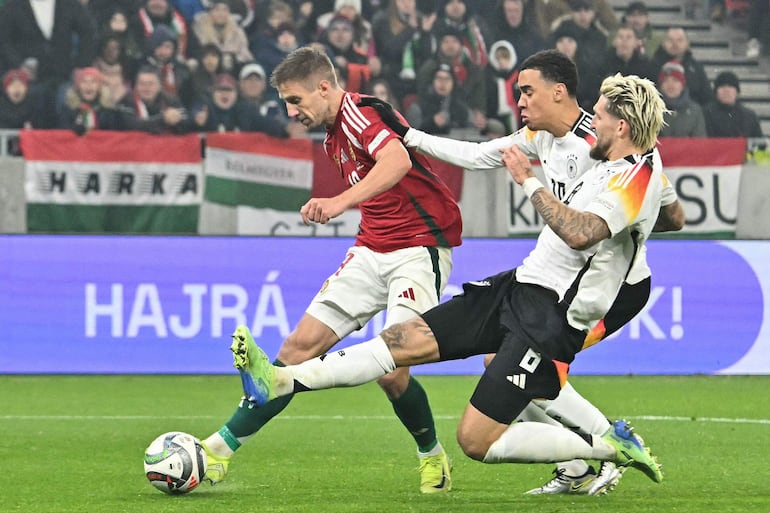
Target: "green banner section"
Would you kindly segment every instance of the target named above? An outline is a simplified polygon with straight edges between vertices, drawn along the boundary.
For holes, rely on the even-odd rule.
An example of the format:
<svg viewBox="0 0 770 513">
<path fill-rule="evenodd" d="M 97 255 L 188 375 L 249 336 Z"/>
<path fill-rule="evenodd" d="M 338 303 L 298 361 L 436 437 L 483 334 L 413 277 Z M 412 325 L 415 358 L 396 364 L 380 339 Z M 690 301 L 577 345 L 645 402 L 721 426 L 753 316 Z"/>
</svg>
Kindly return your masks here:
<svg viewBox="0 0 770 513">
<path fill-rule="evenodd" d="M 310 199 L 310 190 L 226 179 L 208 175 L 206 176 L 204 197 L 205 201 L 231 206 L 248 206 L 256 208 L 268 208 L 283 211 L 298 212 L 301 206 Z"/>
<path fill-rule="evenodd" d="M 30 203 L 27 207 L 28 233 L 116 233 L 139 234 L 197 234 L 200 207 L 196 205 L 177 206 L 163 205 L 165 206 L 71 205 Z"/>
</svg>

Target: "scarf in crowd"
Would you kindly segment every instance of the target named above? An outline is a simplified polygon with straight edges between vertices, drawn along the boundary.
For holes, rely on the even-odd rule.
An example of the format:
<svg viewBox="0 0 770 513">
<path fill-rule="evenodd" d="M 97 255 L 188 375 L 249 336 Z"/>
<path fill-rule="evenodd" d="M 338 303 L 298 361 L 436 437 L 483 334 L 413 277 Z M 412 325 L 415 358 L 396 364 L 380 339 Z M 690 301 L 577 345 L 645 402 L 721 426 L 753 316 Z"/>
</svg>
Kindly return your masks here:
<svg viewBox="0 0 770 513">
<path fill-rule="evenodd" d="M 93 105 L 87 102 L 82 102 L 79 109 L 78 115 L 76 120 L 76 124 L 81 125 L 87 130 L 98 129 L 98 119 Z"/>
<path fill-rule="evenodd" d="M 135 92 L 133 96 L 135 107 L 136 115 L 138 119 L 149 119 L 149 113 L 148 109 L 146 105 Z"/>
<path fill-rule="evenodd" d="M 187 25 L 184 19 L 176 10 L 172 10 L 170 28 L 177 36 L 177 52 L 180 58 L 186 59 L 186 55 L 188 34 L 188 30 Z M 144 7 L 139 9 L 139 18 L 143 27 L 145 38 L 147 38 L 153 33 L 155 26 L 150 16 Z"/>
</svg>

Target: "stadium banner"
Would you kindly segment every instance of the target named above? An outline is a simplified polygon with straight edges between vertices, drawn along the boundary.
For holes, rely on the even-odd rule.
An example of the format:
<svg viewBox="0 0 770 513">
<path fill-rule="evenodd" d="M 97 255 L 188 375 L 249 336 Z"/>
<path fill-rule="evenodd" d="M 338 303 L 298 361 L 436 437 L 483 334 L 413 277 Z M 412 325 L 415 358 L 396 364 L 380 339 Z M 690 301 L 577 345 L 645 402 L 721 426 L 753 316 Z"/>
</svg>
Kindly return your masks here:
<svg viewBox="0 0 770 513">
<path fill-rule="evenodd" d="M 299 208 L 310 199 L 313 181 L 313 157 L 312 142 L 308 139 L 290 140 L 274 138 L 261 133 L 212 133 L 207 135 L 205 167 L 206 185 L 204 200 L 233 209 L 237 216 L 237 233 L 252 235 L 279 235 L 282 228 L 302 225 Z"/>
<path fill-rule="evenodd" d="M 298 211 L 311 197 L 332 197 L 344 191 L 347 186 L 333 162 L 326 156 L 322 143 L 299 139 L 276 139 L 263 134 L 227 133 L 207 134 L 206 164 L 206 188 L 204 200 L 234 210 L 238 235 L 334 237 L 354 237 L 359 229 L 360 213 L 357 208 L 351 209 L 327 223 L 304 225 Z M 461 168 L 432 159 L 432 169 L 445 181 L 456 201 L 460 199 L 463 175 Z"/>
<path fill-rule="evenodd" d="M 307 305 L 327 277 L 338 268 L 353 240 L 346 238 L 135 236 L 0 235 L 0 373 L 149 373 L 172 374 L 203 373 L 234 374 L 229 348 L 231 334 L 237 324 L 247 324 L 271 358 L 297 323 Z M 650 240 L 648 258 L 654 273 L 650 299 L 644 310 L 617 334 L 578 355 L 572 367 L 573 374 L 770 374 L 770 241 L 708 241 Z M 481 279 L 517 265 L 532 248 L 533 240 L 499 239 L 470 239 L 454 251 L 454 267 L 443 299 L 461 292 L 462 282 Z M 417 373 L 478 375 L 483 369 L 480 356 L 469 359 L 417 367 Z M 341 346 L 371 338 L 380 331 L 385 321 L 381 313 L 362 329 L 344 340 Z"/>
<path fill-rule="evenodd" d="M 741 171 L 746 155 L 746 138 L 711 138 L 707 139 L 691 138 L 663 138 L 658 145 L 666 174 L 673 183 L 686 214 L 686 224 L 681 232 L 665 235 L 672 238 L 706 238 L 729 239 L 735 236 L 739 187 Z M 522 190 L 508 175 L 508 235 L 517 237 L 537 235 L 543 226 L 542 220 Z"/>
<path fill-rule="evenodd" d="M 25 184 L 27 204 L 27 224 L 29 232 L 150 233 L 196 233 L 202 194 L 202 168 L 199 135 L 161 136 L 138 132 L 93 131 L 80 136 L 71 131 L 60 130 L 24 131 L 20 133 L 21 146 L 25 157 Z"/>
</svg>

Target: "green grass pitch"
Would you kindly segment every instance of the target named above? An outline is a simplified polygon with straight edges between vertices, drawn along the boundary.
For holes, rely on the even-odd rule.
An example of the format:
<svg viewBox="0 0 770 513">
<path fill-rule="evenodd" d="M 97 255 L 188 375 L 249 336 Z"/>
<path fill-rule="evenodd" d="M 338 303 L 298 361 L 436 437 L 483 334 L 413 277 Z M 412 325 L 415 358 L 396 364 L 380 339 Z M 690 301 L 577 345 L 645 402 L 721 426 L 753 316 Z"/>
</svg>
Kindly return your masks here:
<svg viewBox="0 0 770 513">
<path fill-rule="evenodd" d="M 236 375 L 229 376 L 0 376 L 0 512 L 100 513 L 139 512 L 393 512 L 623 512 L 770 512 L 769 471 L 770 441 L 770 376 L 738 377 L 599 377 L 577 376 L 571 379 L 576 388 L 612 418 L 628 417 L 663 463 L 667 479 L 657 485 L 636 470 L 628 470 L 618 489 L 604 497 L 568 496 L 526 496 L 522 493 L 551 477 L 552 465 L 484 465 L 464 457 L 454 439 L 455 427 L 477 379 L 469 376 L 419 378 L 430 396 L 441 440 L 454 461 L 454 489 L 450 494 L 420 496 L 414 444 L 392 413 L 390 406 L 376 385 L 303 394 L 234 456 L 227 481 L 213 487 L 205 483 L 188 495 L 173 497 L 158 492 L 144 479 L 142 464 L 143 450 L 155 436 L 166 431 L 183 430 L 203 438 L 220 427 L 230 415 L 240 394 L 240 382 Z"/>
</svg>

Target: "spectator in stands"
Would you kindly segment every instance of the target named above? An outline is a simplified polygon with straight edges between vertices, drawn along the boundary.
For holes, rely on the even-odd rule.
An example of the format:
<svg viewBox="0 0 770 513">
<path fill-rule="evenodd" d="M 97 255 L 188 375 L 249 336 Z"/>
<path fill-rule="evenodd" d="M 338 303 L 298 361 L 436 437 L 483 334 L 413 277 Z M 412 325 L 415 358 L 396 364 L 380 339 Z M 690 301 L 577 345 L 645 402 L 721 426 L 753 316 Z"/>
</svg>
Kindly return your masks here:
<svg viewBox="0 0 770 513">
<path fill-rule="evenodd" d="M 156 67 L 161 77 L 163 90 L 170 95 L 177 97 L 189 87 L 188 83 L 191 78 L 191 72 L 185 63 L 178 57 L 177 44 L 177 36 L 169 27 L 162 25 L 157 25 L 147 41 L 147 55 L 144 63 Z"/>
<path fill-rule="evenodd" d="M 123 13 L 135 13 L 141 6 L 143 0 L 87 0 L 85 3 L 86 7 L 91 13 L 98 26 L 101 27 L 108 25 L 110 19 L 117 10 Z"/>
<path fill-rule="evenodd" d="M 706 137 L 706 130 L 705 121 L 702 110 L 699 104 L 691 99 L 687 86 L 687 80 L 683 66 L 677 61 L 668 61 L 661 69 L 658 79 L 658 86 L 669 112 L 664 114 L 665 124 L 660 133 L 660 137 Z"/>
<path fill-rule="evenodd" d="M 692 99 L 701 105 L 703 105 L 712 99 L 711 87 L 703 65 L 695 59 L 690 49 L 690 44 L 685 29 L 680 26 L 673 26 L 666 31 L 663 41 L 651 60 L 658 73 L 664 64 L 672 60 L 678 61 L 684 69 L 689 93 Z"/>
<path fill-rule="evenodd" d="M 29 100 L 29 78 L 25 70 L 19 68 L 6 72 L 3 78 L 3 94 L 0 100 L 0 128 L 15 129 L 30 128 L 34 128 L 33 119 L 33 105 Z"/>
<path fill-rule="evenodd" d="M 103 31 L 118 35 L 122 40 L 122 47 L 124 48 L 125 54 L 129 62 L 135 65 L 139 63 L 143 60 L 145 47 L 144 38 L 137 40 L 135 35 L 129 28 L 129 19 L 125 11 L 116 8 L 111 14 Z M 126 75 L 132 79 L 135 72 L 135 66 L 132 66 L 132 70 Z"/>
<path fill-rule="evenodd" d="M 533 2 L 537 17 L 543 25 L 546 35 L 551 33 L 564 20 L 571 18 L 572 7 L 569 0 L 540 0 Z M 589 0 L 590 8 L 595 14 L 595 23 L 600 27 L 603 32 L 608 33 L 614 32 L 620 24 L 611 3 L 607 0 Z"/>
<path fill-rule="evenodd" d="M 454 28 L 462 32 L 462 43 L 472 62 L 482 70 L 488 63 L 487 46 L 484 34 L 486 28 L 483 21 L 469 12 L 466 0 L 448 0 L 443 3 L 443 9 L 440 9 L 433 29 L 433 33 L 441 33 L 446 28 Z"/>
<path fill-rule="evenodd" d="M 305 137 L 307 133 L 306 127 L 294 119 L 289 119 L 283 102 L 279 101 L 275 95 L 269 94 L 266 74 L 262 66 L 256 63 L 249 63 L 242 68 L 239 77 L 239 94 L 241 101 L 245 104 L 253 106 L 261 117 L 265 118 L 271 130 L 269 133 L 282 137 L 287 135 L 292 138 Z"/>
<path fill-rule="evenodd" d="M 254 131 L 257 123 L 257 111 L 253 108 L 243 108 L 238 102 L 238 91 L 236 80 L 230 75 L 226 73 L 217 75 L 211 95 L 205 99 L 203 104 L 195 107 L 194 112 L 194 119 L 198 130 L 204 132 L 243 132 Z"/>
<path fill-rule="evenodd" d="M 516 88 L 519 71 L 517 54 L 513 46 L 509 41 L 501 40 L 492 44 L 489 54 L 489 64 L 485 70 L 487 93 L 486 91 L 487 105 L 486 115 L 488 119 L 496 119 L 502 123 L 505 133 L 512 133 L 521 127 L 518 105 L 518 97 Z"/>
<path fill-rule="evenodd" d="M 123 38 L 118 34 L 109 32 L 101 37 L 97 56 L 93 63 L 93 67 L 97 69 L 101 75 L 105 86 L 109 89 L 111 98 L 118 103 L 130 90 L 131 85 L 128 77 L 133 75 L 132 67 L 123 47 Z"/>
<path fill-rule="evenodd" d="M 634 1 L 629 4 L 621 21 L 625 24 L 633 28 L 636 33 L 639 40 L 639 49 L 641 53 L 649 58 L 654 55 L 655 51 L 659 48 L 663 38 L 651 25 L 647 5 L 640 1 Z"/>
<path fill-rule="evenodd" d="M 264 22 L 250 35 L 249 42 L 249 47 L 256 60 L 264 65 L 268 65 L 260 59 L 260 55 L 266 46 L 275 46 L 277 37 L 277 31 L 279 27 L 284 27 L 291 26 L 297 41 L 301 43 L 305 41 L 301 36 L 297 28 L 293 11 L 291 5 L 281 0 L 272 0 L 267 6 L 264 17 Z"/>
<path fill-rule="evenodd" d="M 414 69 L 409 70 L 402 75 L 404 55 L 413 37 L 418 30 L 422 21 L 417 9 L 415 0 L 389 0 L 387 9 L 377 13 L 372 20 L 372 31 L 376 52 L 381 62 L 381 76 L 388 77 L 395 93 L 398 98 L 403 98 L 406 94 L 415 92 Z"/>
<path fill-rule="evenodd" d="M 520 62 L 536 52 L 547 48 L 546 38 L 540 32 L 536 24 L 527 22 L 528 16 L 524 0 L 500 0 L 493 21 L 489 24 L 490 41 L 507 40 L 512 44 Z"/>
<path fill-rule="evenodd" d="M 757 58 L 762 54 L 763 46 L 767 44 L 768 34 L 768 28 L 770 25 L 770 3 L 766 0 L 749 0 L 748 24 L 747 29 L 749 39 L 747 43 L 746 56 L 753 59 Z"/>
<path fill-rule="evenodd" d="M 372 74 L 368 64 L 368 58 L 365 54 L 354 47 L 354 28 L 352 23 L 347 17 L 337 16 L 329 22 L 327 30 L 319 38 L 322 43 L 326 45 L 326 52 L 336 67 L 340 68 L 346 78 L 346 90 L 353 92 L 362 92 L 367 86 Z"/>
<path fill-rule="evenodd" d="M 213 92 L 215 81 L 217 76 L 225 71 L 222 65 L 222 54 L 218 46 L 214 44 L 204 44 L 201 48 L 198 67 L 192 71 L 190 78 L 180 92 L 179 97 L 185 107 L 189 109 L 195 104 L 199 104 Z"/>
<path fill-rule="evenodd" d="M 705 120 L 707 135 L 711 137 L 735 137 L 758 138 L 764 136 L 756 113 L 747 107 L 739 100 L 740 84 L 738 77 L 732 72 L 726 71 L 718 74 L 714 81 L 715 99 L 704 107 L 703 111 Z"/>
<path fill-rule="evenodd" d="M 254 61 L 254 57 L 249 48 L 249 43 L 245 32 L 236 22 L 231 15 L 229 0 L 211 0 L 209 9 L 196 15 L 193 25 L 193 30 L 200 44 L 216 44 L 222 53 L 223 69 L 230 73 L 236 73 L 245 63 Z"/>
<path fill-rule="evenodd" d="M 133 17 L 129 20 L 130 28 L 138 42 L 146 42 L 155 31 L 157 26 L 164 25 L 170 29 L 176 36 L 177 43 L 176 47 L 178 57 L 184 61 L 192 60 L 199 54 L 199 48 L 197 40 L 183 16 L 166 0 L 144 0 L 144 5 L 138 9 Z"/>
<path fill-rule="evenodd" d="M 562 20 L 554 31 L 567 31 L 574 35 L 577 45 L 576 54 L 574 60 L 578 68 L 580 79 L 580 88 L 578 98 L 578 102 L 583 109 L 590 111 L 598 96 L 599 87 L 603 78 L 602 73 L 602 62 L 607 50 L 607 35 L 603 28 L 597 23 L 594 9 L 591 0 L 569 0 L 570 12 L 570 17 Z"/>
<path fill-rule="evenodd" d="M 0 10 L 0 62 L 5 69 L 24 68 L 30 80 L 30 95 L 33 102 L 37 103 L 41 113 L 51 113 L 49 117 L 40 120 L 47 128 L 55 125 L 55 102 L 60 89 L 70 78 L 72 71 L 77 67 L 90 66 L 95 56 L 95 23 L 89 11 L 77 0 L 27 0 L 7 0 Z"/>
<path fill-rule="evenodd" d="M 274 39 L 264 38 L 262 46 L 255 55 L 257 61 L 264 67 L 268 77 L 278 64 L 292 51 L 300 46 L 295 26 L 291 22 L 287 22 L 280 25 L 273 30 Z"/>
<path fill-rule="evenodd" d="M 65 93 L 63 104 L 57 110 L 59 123 L 56 128 L 72 130 L 79 135 L 83 135 L 88 131 L 96 129 L 103 130 L 121 130 L 120 118 L 114 101 L 101 73 L 95 67 L 79 68 L 74 72 L 72 84 Z"/>
<path fill-rule="evenodd" d="M 141 67 L 137 73 L 132 94 L 126 97 L 117 105 L 121 116 L 121 125 L 127 130 L 135 130 L 159 134 L 180 134 L 187 133 L 195 129 L 194 124 L 179 99 L 163 91 L 161 77 L 156 67 L 146 65 Z"/>
<path fill-rule="evenodd" d="M 609 49 L 601 67 L 601 76 L 605 77 L 620 73 L 623 75 L 635 75 L 655 81 L 655 70 L 650 59 L 640 52 L 640 42 L 634 29 L 629 26 L 621 26 L 616 32 L 612 40 L 612 48 Z"/>
<path fill-rule="evenodd" d="M 6 72 L 2 81 L 3 93 L 0 99 L 0 128 L 9 129 L 28 129 L 40 127 L 39 114 L 29 96 L 29 78 L 25 70 L 19 68 Z M 9 138 L 6 150 L 9 155 L 17 156 L 21 154 L 18 137 Z"/>
<path fill-rule="evenodd" d="M 417 83 L 418 91 L 425 91 L 436 84 L 435 72 L 441 64 L 446 64 L 451 67 L 453 80 L 452 89 L 453 95 L 461 99 L 472 111 L 474 123 L 478 128 L 482 128 L 486 123 L 486 89 L 483 70 L 471 62 L 462 45 L 462 34 L 457 28 L 445 27 L 442 34 L 437 35 L 438 43 L 438 48 L 434 57 L 423 64 L 417 74 Z"/>
<path fill-rule="evenodd" d="M 369 84 L 368 90 L 366 92 L 370 95 L 382 100 L 392 105 L 394 109 L 403 112 L 399 100 L 395 96 L 388 80 L 383 77 L 379 77 L 373 79 Z"/>
<path fill-rule="evenodd" d="M 432 134 L 449 134 L 452 129 L 461 128 L 468 128 L 472 126 L 472 117 L 470 109 L 455 87 L 455 79 L 452 67 L 446 63 L 441 63 L 434 71 L 432 80 L 423 92 L 418 95 L 417 101 L 410 106 L 406 113 L 406 117 L 410 125 Z"/>
<path fill-rule="evenodd" d="M 347 18 L 351 23 L 353 27 L 353 44 L 356 50 L 370 57 L 374 57 L 374 48 L 372 44 L 372 31 L 371 24 L 362 16 L 362 4 L 361 0 L 335 0 L 333 10 L 322 14 L 317 18 L 316 25 L 317 23 L 316 37 L 326 32 L 332 19 L 341 16 Z M 377 67 L 377 73 L 379 73 L 379 67 Z"/>
<path fill-rule="evenodd" d="M 252 0 L 229 0 L 228 2 L 232 17 L 236 24 L 246 32 L 256 19 L 256 6 L 259 2 Z M 211 7 L 213 3 L 211 0 L 171 0 L 171 4 L 184 18 L 189 27 L 193 25 L 195 16 Z"/>
</svg>

